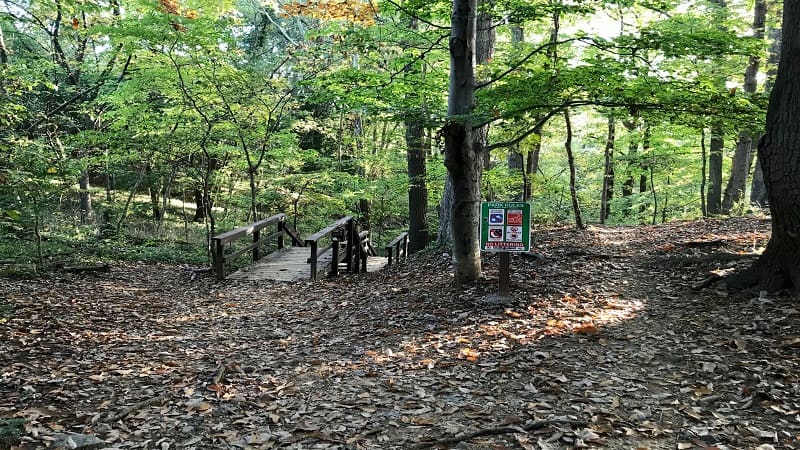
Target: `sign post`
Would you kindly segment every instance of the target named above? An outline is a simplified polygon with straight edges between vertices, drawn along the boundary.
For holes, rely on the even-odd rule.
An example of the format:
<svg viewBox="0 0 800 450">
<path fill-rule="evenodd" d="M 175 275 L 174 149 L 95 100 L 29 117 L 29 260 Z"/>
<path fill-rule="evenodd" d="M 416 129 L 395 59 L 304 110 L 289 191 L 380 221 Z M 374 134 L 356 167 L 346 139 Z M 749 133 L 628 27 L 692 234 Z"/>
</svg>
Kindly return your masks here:
<svg viewBox="0 0 800 450">
<path fill-rule="evenodd" d="M 480 242 L 482 251 L 500 252 L 499 283 L 499 295 L 508 297 L 510 284 L 510 252 L 524 252 L 530 250 L 530 204 L 526 202 L 483 202 L 481 206 L 481 225 Z"/>
</svg>

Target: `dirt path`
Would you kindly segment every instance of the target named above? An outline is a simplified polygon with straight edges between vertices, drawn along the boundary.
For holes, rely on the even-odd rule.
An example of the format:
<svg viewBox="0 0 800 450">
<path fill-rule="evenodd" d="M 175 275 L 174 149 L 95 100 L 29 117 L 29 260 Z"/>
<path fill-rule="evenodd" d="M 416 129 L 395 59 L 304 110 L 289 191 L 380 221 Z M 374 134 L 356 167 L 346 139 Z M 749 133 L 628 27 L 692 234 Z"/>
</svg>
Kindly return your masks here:
<svg viewBox="0 0 800 450">
<path fill-rule="evenodd" d="M 461 441 L 442 448 L 726 448 L 800 448 L 800 393 L 799 372 L 800 318 L 795 298 L 727 294 L 714 287 L 692 290 L 711 271 L 725 271 L 752 261 L 752 251 L 766 244 L 768 222 L 754 218 L 629 228 L 595 228 L 579 233 L 567 229 L 536 232 L 536 250 L 543 258 L 513 258 L 512 299 L 500 304 L 493 300 L 495 260 L 486 258 L 487 282 L 463 290 L 453 286 L 447 255 L 433 251 L 386 272 L 317 283 L 266 285 L 190 280 L 178 267 L 131 265 L 102 274 L 30 281 L 0 280 L 0 416 L 27 419 L 19 446 L 26 449 L 61 443 L 68 432 L 94 436 L 105 442 L 95 447 L 174 449 L 275 448 L 406 449 L 477 430 L 500 433 Z"/>
</svg>

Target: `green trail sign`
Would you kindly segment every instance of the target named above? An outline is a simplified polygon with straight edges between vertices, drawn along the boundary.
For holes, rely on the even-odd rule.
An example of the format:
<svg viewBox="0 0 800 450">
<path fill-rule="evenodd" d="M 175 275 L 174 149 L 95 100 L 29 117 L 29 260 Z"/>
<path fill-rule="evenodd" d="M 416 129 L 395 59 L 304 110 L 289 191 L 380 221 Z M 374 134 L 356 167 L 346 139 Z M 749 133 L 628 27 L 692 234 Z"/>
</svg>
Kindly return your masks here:
<svg viewBox="0 0 800 450">
<path fill-rule="evenodd" d="M 530 204 L 525 202 L 481 202 L 481 250 L 486 251 L 509 252 L 517 252 L 530 251 Z"/>
</svg>

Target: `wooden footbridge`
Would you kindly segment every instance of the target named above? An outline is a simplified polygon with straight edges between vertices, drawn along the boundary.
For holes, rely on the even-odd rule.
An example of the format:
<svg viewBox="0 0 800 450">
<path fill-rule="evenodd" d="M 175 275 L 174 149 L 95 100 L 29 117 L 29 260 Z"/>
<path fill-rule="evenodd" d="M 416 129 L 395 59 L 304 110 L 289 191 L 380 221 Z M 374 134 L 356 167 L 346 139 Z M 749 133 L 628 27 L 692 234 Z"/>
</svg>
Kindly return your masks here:
<svg viewBox="0 0 800 450">
<path fill-rule="evenodd" d="M 408 233 L 402 233 L 385 246 L 385 256 L 379 256 L 372 244 L 370 231 L 359 231 L 357 221 L 348 215 L 303 240 L 288 224 L 285 214 L 278 214 L 265 219 L 211 238 L 214 268 L 217 280 L 232 279 L 259 281 L 265 280 L 282 281 L 316 280 L 324 276 L 335 276 L 342 272 L 373 272 L 395 263 L 408 254 Z M 230 274 L 225 273 L 241 256 L 250 253 L 252 264 L 242 267 Z"/>
</svg>

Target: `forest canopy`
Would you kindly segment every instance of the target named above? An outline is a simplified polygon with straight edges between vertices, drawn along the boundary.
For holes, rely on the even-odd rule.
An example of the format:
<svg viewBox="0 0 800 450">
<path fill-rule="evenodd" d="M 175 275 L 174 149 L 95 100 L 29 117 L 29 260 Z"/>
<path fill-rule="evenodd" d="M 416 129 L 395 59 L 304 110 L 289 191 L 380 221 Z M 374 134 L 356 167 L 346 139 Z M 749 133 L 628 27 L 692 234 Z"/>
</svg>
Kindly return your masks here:
<svg viewBox="0 0 800 450">
<path fill-rule="evenodd" d="M 753 160 L 777 59 L 780 18 L 779 2 L 702 0 L 688 2 L 658 1 L 481 0 L 475 12 L 474 99 L 465 111 L 448 114 L 452 19 L 449 1 L 207 1 L 149 0 L 86 2 L 78 0 L 1 1 L 0 12 L 0 234 L 26 242 L 22 250 L 6 243 L 0 254 L 39 263 L 64 252 L 87 251 L 103 259 L 108 255 L 204 261 L 210 236 L 283 211 L 302 234 L 311 233 L 343 215 L 355 215 L 377 241 L 388 241 L 400 230 L 409 229 L 416 250 L 436 240 L 448 244 L 450 213 L 445 149 L 450 122 L 467 123 L 481 147 L 479 199 L 531 201 L 535 224 L 648 223 L 746 212 L 766 201 Z"/>
</svg>

